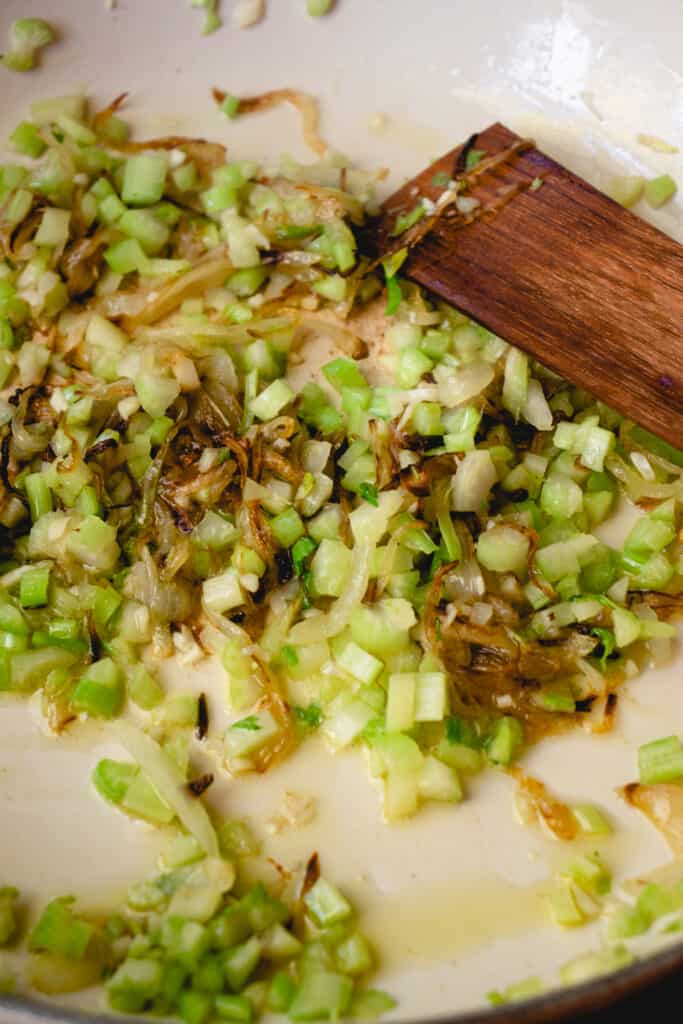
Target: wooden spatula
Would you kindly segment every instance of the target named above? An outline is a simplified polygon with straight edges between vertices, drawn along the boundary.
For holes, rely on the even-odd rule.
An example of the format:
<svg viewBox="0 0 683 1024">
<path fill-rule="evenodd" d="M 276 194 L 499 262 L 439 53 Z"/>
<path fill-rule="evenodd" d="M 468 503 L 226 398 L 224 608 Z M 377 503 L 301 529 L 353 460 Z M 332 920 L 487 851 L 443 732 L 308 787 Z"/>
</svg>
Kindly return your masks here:
<svg viewBox="0 0 683 1024">
<path fill-rule="evenodd" d="M 683 447 L 683 247 L 607 197 L 500 124 L 495 124 L 443 157 L 394 194 L 384 205 L 376 234 L 377 252 L 384 255 L 416 241 L 400 272 L 565 377 L 676 446 Z M 414 210 L 421 196 L 438 205 L 412 227 L 396 236 L 397 215 Z M 468 187 L 463 194 L 480 201 L 475 210 L 458 210 L 447 181 L 467 175 Z M 471 170 L 466 169 L 474 147 L 485 154 Z"/>
</svg>

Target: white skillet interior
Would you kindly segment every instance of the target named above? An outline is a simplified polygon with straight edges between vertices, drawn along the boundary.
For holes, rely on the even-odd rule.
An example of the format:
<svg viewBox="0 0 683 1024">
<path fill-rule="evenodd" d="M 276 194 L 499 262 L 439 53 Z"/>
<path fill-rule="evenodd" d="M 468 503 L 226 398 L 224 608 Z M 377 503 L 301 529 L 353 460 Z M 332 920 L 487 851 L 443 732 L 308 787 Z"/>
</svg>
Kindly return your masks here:
<svg viewBox="0 0 683 1024">
<path fill-rule="evenodd" d="M 235 155 L 276 157 L 283 149 L 303 158 L 296 116 L 285 110 L 228 124 L 214 109 L 208 92 L 214 84 L 243 95 L 279 86 L 301 87 L 321 97 L 324 133 L 333 145 L 358 162 L 391 167 L 394 184 L 469 133 L 497 119 L 536 137 L 542 147 L 599 185 L 616 166 L 655 173 L 683 171 L 682 156 L 656 154 L 635 143 L 638 131 L 683 143 L 683 64 L 680 57 L 683 11 L 678 0 L 656 0 L 643 8 L 608 0 L 584 4 L 555 0 L 518 0 L 499 13 L 456 0 L 339 0 L 334 16 L 314 22 L 303 15 L 304 0 L 269 0 L 267 20 L 244 33 L 227 26 L 209 39 L 200 36 L 201 15 L 184 0 L 119 0 L 113 12 L 98 0 L 36 0 L 28 14 L 46 16 L 62 30 L 63 42 L 45 52 L 42 71 L 22 76 L 1 72 L 0 139 L 21 118 L 31 99 L 83 89 L 104 103 L 125 89 L 131 93 L 130 111 L 143 134 L 182 132 L 224 140 Z M 562 933 L 546 922 L 540 888 L 571 851 L 517 823 L 512 813 L 512 780 L 493 773 L 470 788 L 470 800 L 456 808 L 432 808 L 402 826 L 382 826 L 378 799 L 358 752 L 334 758 L 312 743 L 264 779 L 221 779 L 212 790 L 227 814 L 249 814 L 257 823 L 275 810 L 287 788 L 318 798 L 316 823 L 269 839 L 268 851 L 284 864 L 296 863 L 318 849 L 325 870 L 365 907 L 364 924 L 383 957 L 379 982 L 399 997 L 397 1020 L 481 1005 L 485 992 L 535 972 L 550 978 L 560 962 L 598 943 L 590 929 Z M 102 727 L 89 727 L 76 739 L 46 737 L 26 705 L 0 699 L 0 882 L 18 885 L 33 901 L 73 891 L 93 906 L 119 898 L 127 885 L 153 869 L 159 841 L 152 830 L 129 821 L 94 798 L 87 779 L 96 760 L 118 750 Z M 592 800 L 604 806 L 619 824 L 616 836 L 600 846 L 620 879 L 665 863 L 669 854 L 657 834 L 614 796 L 614 788 L 635 777 L 635 746 L 648 739 L 683 730 L 678 665 L 648 674 L 630 686 L 620 705 L 616 732 L 603 738 L 576 734 L 546 742 L 526 757 L 523 765 L 566 800 Z M 216 707 L 223 697 L 223 675 L 203 665 L 191 673 L 166 666 L 184 692 L 208 690 Z M 27 14 L 25 0 L 2 0 L 0 38 L 13 18 Z M 669 207 L 655 218 L 668 232 L 683 235 L 680 206 Z M 387 130 L 378 135 L 367 128 L 372 114 L 388 114 Z"/>
</svg>

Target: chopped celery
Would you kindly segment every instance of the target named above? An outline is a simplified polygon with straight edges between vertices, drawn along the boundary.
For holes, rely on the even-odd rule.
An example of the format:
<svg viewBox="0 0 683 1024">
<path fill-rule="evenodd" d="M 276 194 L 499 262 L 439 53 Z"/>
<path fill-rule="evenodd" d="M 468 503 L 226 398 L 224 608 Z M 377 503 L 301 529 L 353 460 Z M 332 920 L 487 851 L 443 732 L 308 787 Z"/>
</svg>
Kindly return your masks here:
<svg viewBox="0 0 683 1024">
<path fill-rule="evenodd" d="M 137 154 L 128 158 L 125 163 L 121 196 L 124 203 L 134 205 L 148 205 L 160 201 L 164 193 L 165 181 L 168 168 L 168 164 L 165 154 Z"/>
<path fill-rule="evenodd" d="M 72 904 L 76 901 L 71 896 L 54 900 L 48 904 L 29 936 L 29 949 L 34 952 L 45 951 L 61 955 L 68 959 L 79 960 L 84 957 L 94 933 L 94 928 L 73 913 Z"/>
<path fill-rule="evenodd" d="M 295 1021 L 335 1020 L 344 1015 L 351 1002 L 353 991 L 353 982 L 343 975 L 325 971 L 305 975 L 289 1009 L 290 1020 Z"/>
<path fill-rule="evenodd" d="M 644 187 L 644 196 L 647 203 L 654 208 L 659 208 L 673 198 L 677 191 L 677 184 L 670 175 L 666 174 L 646 181 Z"/>
<path fill-rule="evenodd" d="M 257 967 L 261 958 L 262 946 L 258 937 L 253 936 L 244 943 L 233 948 L 226 954 L 223 965 L 226 978 L 233 992 L 239 992 L 244 986 Z"/>
<path fill-rule="evenodd" d="M 580 804 L 572 807 L 572 812 L 581 829 L 585 834 L 590 835 L 609 834 L 612 830 L 611 825 L 601 809 L 591 804 Z"/>
<path fill-rule="evenodd" d="M 488 758 L 495 766 L 506 766 L 512 763 L 521 748 L 524 739 L 522 727 L 518 720 L 511 717 L 503 717 L 496 722 L 485 744 L 486 751 Z"/>
<path fill-rule="evenodd" d="M 334 0 L 306 0 L 307 12 L 311 17 L 319 17 L 324 16 L 330 12 L 334 5 Z"/>
<path fill-rule="evenodd" d="M 648 785 L 675 781 L 683 776 L 683 747 L 677 736 L 671 736 L 662 739 L 651 741 L 641 746 L 638 751 L 639 778 L 641 783 Z"/>
<path fill-rule="evenodd" d="M 72 707 L 78 712 L 83 712 L 95 717 L 111 718 L 116 716 L 123 706 L 124 696 L 123 680 L 119 669 L 109 657 L 92 664 L 79 679 L 71 698 Z"/>
<path fill-rule="evenodd" d="M 304 903 L 317 924 L 321 927 L 327 927 L 346 920 L 351 916 L 352 910 L 351 906 L 335 886 L 323 878 L 319 878 L 316 882 L 308 891 L 304 897 Z"/>
<path fill-rule="evenodd" d="M 56 41 L 56 36 L 52 27 L 43 18 L 27 17 L 12 22 L 9 34 L 9 48 L 2 57 L 2 61 L 9 70 L 22 72 L 31 70 L 36 67 L 40 50 Z"/>
</svg>

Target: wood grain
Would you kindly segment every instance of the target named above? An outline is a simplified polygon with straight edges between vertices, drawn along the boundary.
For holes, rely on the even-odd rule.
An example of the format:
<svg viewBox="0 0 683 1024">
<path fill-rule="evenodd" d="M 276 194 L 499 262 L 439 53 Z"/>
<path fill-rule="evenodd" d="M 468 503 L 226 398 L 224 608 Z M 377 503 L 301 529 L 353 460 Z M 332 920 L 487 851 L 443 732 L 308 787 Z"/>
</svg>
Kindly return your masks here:
<svg viewBox="0 0 683 1024">
<path fill-rule="evenodd" d="M 683 447 L 683 247 L 530 145 L 494 170 L 484 173 L 468 192 L 486 207 L 499 203 L 510 186 L 522 189 L 495 214 L 464 226 L 458 214 L 445 213 L 412 251 L 401 272 L 513 344 L 676 446 Z M 462 147 L 455 148 L 386 201 L 376 237 L 380 253 L 405 242 L 390 237 L 398 211 L 413 209 L 418 193 L 436 201 L 444 189 L 432 182 L 436 173 L 452 175 Z M 508 148 L 520 138 L 499 123 L 478 135 L 475 147 L 493 155 Z M 527 187 L 536 178 L 544 179 L 541 187 L 531 192 Z"/>
</svg>

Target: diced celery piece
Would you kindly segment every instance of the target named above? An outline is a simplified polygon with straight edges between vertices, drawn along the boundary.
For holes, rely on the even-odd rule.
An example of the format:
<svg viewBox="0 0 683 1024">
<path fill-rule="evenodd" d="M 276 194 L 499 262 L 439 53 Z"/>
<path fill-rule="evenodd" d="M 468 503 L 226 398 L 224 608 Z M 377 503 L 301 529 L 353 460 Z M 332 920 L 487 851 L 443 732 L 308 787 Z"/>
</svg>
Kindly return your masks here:
<svg viewBox="0 0 683 1024">
<path fill-rule="evenodd" d="M 168 160 L 164 154 L 136 154 L 128 158 L 125 164 L 121 196 L 124 203 L 132 205 L 148 205 L 160 201 L 163 195 L 168 164 Z"/>
<path fill-rule="evenodd" d="M 163 981 L 163 966 L 160 960 L 141 958 L 127 958 L 116 970 L 105 984 L 110 1004 L 116 1010 L 127 1013 L 141 1013 L 145 1008 L 160 992 Z"/>
<path fill-rule="evenodd" d="M 644 196 L 647 203 L 654 208 L 659 208 L 673 198 L 677 191 L 677 184 L 670 175 L 666 174 L 646 181 L 644 187 Z"/>
<path fill-rule="evenodd" d="M 298 956 L 302 949 L 302 943 L 280 923 L 278 921 L 268 929 L 261 933 L 262 953 L 266 959 L 275 960 L 287 960 Z"/>
<path fill-rule="evenodd" d="M 222 1020 L 238 1022 L 241 1024 L 250 1024 L 253 1017 L 253 1011 L 252 1004 L 247 997 L 240 995 L 234 995 L 220 994 L 215 997 L 214 1005 L 217 1016 Z"/>
<path fill-rule="evenodd" d="M 287 548 L 292 547 L 305 533 L 305 527 L 299 515 L 293 507 L 289 507 L 269 521 L 269 529 L 281 547 Z"/>
<path fill-rule="evenodd" d="M 304 897 L 304 902 L 315 923 L 324 928 L 349 919 L 352 913 L 351 905 L 337 888 L 321 876 L 308 891 Z"/>
<path fill-rule="evenodd" d="M 163 223 L 149 210 L 127 210 L 120 217 L 117 226 L 120 231 L 139 242 L 146 255 L 152 256 L 157 254 L 165 247 L 170 235 L 169 228 Z"/>
<path fill-rule="evenodd" d="M 460 802 L 464 796 L 456 770 L 447 764 L 433 756 L 427 755 L 424 760 L 418 779 L 418 789 L 422 799 L 447 802 Z"/>
<path fill-rule="evenodd" d="M 266 1002 L 267 1009 L 275 1013 L 287 1013 L 297 991 L 297 985 L 287 971 L 282 970 L 277 972 L 271 979 Z"/>
<path fill-rule="evenodd" d="M 294 397 L 294 393 L 285 380 L 280 379 L 273 382 L 251 402 L 251 411 L 259 420 L 266 421 L 272 419 L 280 413 L 284 407 L 290 403 Z"/>
<path fill-rule="evenodd" d="M 389 676 L 385 717 L 386 727 L 389 732 L 402 732 L 410 730 L 413 726 L 415 721 L 415 708 L 417 677 L 417 673 L 398 673 Z"/>
<path fill-rule="evenodd" d="M 596 953 L 582 954 L 564 965 L 560 970 L 560 981 L 566 985 L 574 985 L 621 969 L 630 965 L 634 959 L 634 955 L 622 945 L 618 945 L 606 948 Z"/>
<path fill-rule="evenodd" d="M 522 726 L 517 719 L 507 716 L 497 720 L 485 746 L 488 759 L 494 764 L 500 766 L 508 766 L 514 760 L 522 745 L 524 739 Z"/>
<path fill-rule="evenodd" d="M 568 928 L 582 925 L 585 921 L 584 915 L 577 904 L 572 887 L 565 884 L 560 884 L 551 890 L 547 895 L 548 908 L 555 923 L 561 927 Z"/>
<path fill-rule="evenodd" d="M 647 785 L 676 781 L 683 776 L 683 747 L 678 737 L 670 736 L 657 740 L 651 741 L 641 746 L 638 751 L 639 774 L 640 782 Z"/>
<path fill-rule="evenodd" d="M 72 707 L 78 712 L 84 712 L 95 717 L 111 718 L 116 716 L 123 706 L 124 696 L 123 680 L 119 669 L 111 658 L 104 658 L 88 667 L 78 682 L 71 698 Z"/>
<path fill-rule="evenodd" d="M 445 672 L 425 672 L 421 671 L 417 675 L 416 680 L 415 703 L 415 722 L 435 722 L 442 721 L 447 713 L 448 706 L 447 683 Z"/>
<path fill-rule="evenodd" d="M 214 613 L 221 614 L 244 603 L 245 597 L 240 582 L 238 570 L 230 568 L 220 575 L 204 581 L 202 585 L 202 599 L 205 606 Z"/>
<path fill-rule="evenodd" d="M 612 610 L 612 616 L 615 639 L 617 647 L 624 648 L 639 639 L 641 634 L 641 622 L 633 613 L 625 609 L 615 606 Z"/>
<path fill-rule="evenodd" d="M 161 797 L 147 778 L 142 773 L 138 773 L 128 786 L 120 801 L 120 808 L 135 817 L 141 818 L 154 824 L 167 825 L 174 819 L 175 813 Z"/>
<path fill-rule="evenodd" d="M 238 819 L 225 820 L 217 831 L 220 848 L 224 856 L 230 859 L 257 855 L 260 850 L 260 844 L 254 835 L 246 821 Z"/>
<path fill-rule="evenodd" d="M 41 246 L 59 247 L 65 245 L 69 237 L 69 232 L 71 216 L 71 211 L 47 207 L 44 211 L 40 225 L 33 240 L 36 245 Z"/>
<path fill-rule="evenodd" d="M 609 834 L 613 829 L 601 809 L 591 804 L 580 804 L 572 807 L 572 812 L 582 831 L 587 835 Z"/>
<path fill-rule="evenodd" d="M 593 896 L 603 896 L 610 892 L 612 879 L 611 874 L 602 861 L 600 855 L 596 852 L 591 854 L 582 855 L 575 858 L 568 865 L 567 872 L 572 881 Z"/>
<path fill-rule="evenodd" d="M 289 1019 L 295 1021 L 336 1020 L 343 1017 L 351 1002 L 353 991 L 353 981 L 343 975 L 325 971 L 305 975 L 289 1009 Z"/>
<path fill-rule="evenodd" d="M 477 557 L 482 566 L 492 571 L 503 572 L 522 572 L 526 569 L 529 551 L 529 541 L 526 535 L 520 531 L 506 525 L 496 525 L 480 534 L 476 545 Z"/>
<path fill-rule="evenodd" d="M 381 990 L 369 989 L 362 989 L 355 992 L 349 1012 L 351 1017 L 363 1020 L 373 1020 L 389 1012 L 396 1007 L 396 1001 L 389 995 Z"/>
<path fill-rule="evenodd" d="M 330 516 L 330 532 L 335 531 L 335 536 L 331 538 L 323 536 L 316 551 L 311 563 L 312 582 L 316 593 L 322 596 L 329 596 L 338 597 L 342 593 L 350 572 L 352 557 L 352 552 L 338 538 L 338 516 Z M 318 517 L 317 539 L 321 537 L 324 529 L 327 533 L 324 522 Z M 314 535 L 313 522 L 309 526 L 309 532 Z"/>
<path fill-rule="evenodd" d="M 229 985 L 233 992 L 241 991 L 250 977 L 256 969 L 261 958 L 262 946 L 258 937 L 253 936 L 245 942 L 227 952 L 224 961 L 224 967 L 225 975 Z"/>
<path fill-rule="evenodd" d="M 384 668 L 383 662 L 367 652 L 353 642 L 349 642 L 335 659 L 339 667 L 361 682 L 369 684 L 375 681 Z"/>
<path fill-rule="evenodd" d="M 608 920 L 606 932 L 608 940 L 614 941 L 641 935 L 648 931 L 652 923 L 652 917 L 637 906 L 623 906 L 616 908 Z"/>
<path fill-rule="evenodd" d="M 140 771 L 135 764 L 114 761 L 110 759 L 102 759 L 97 764 L 92 774 L 92 782 L 98 793 L 106 800 L 116 805 L 120 804 L 129 787 Z"/>
<path fill-rule="evenodd" d="M 19 601 L 23 608 L 35 608 L 45 606 L 48 602 L 50 575 L 50 567 L 34 568 L 23 575 L 20 581 Z"/>
<path fill-rule="evenodd" d="M 345 699 L 341 698 L 331 704 L 326 714 L 322 727 L 322 733 L 335 750 L 346 748 L 357 739 L 368 725 L 376 716 L 376 712 L 363 699 Z"/>
<path fill-rule="evenodd" d="M 73 897 L 62 897 L 54 900 L 48 904 L 29 936 L 29 949 L 34 952 L 43 951 L 60 955 L 70 960 L 81 960 L 85 955 L 94 933 L 94 927 L 73 914 L 72 905 L 75 901 Z"/>
</svg>

